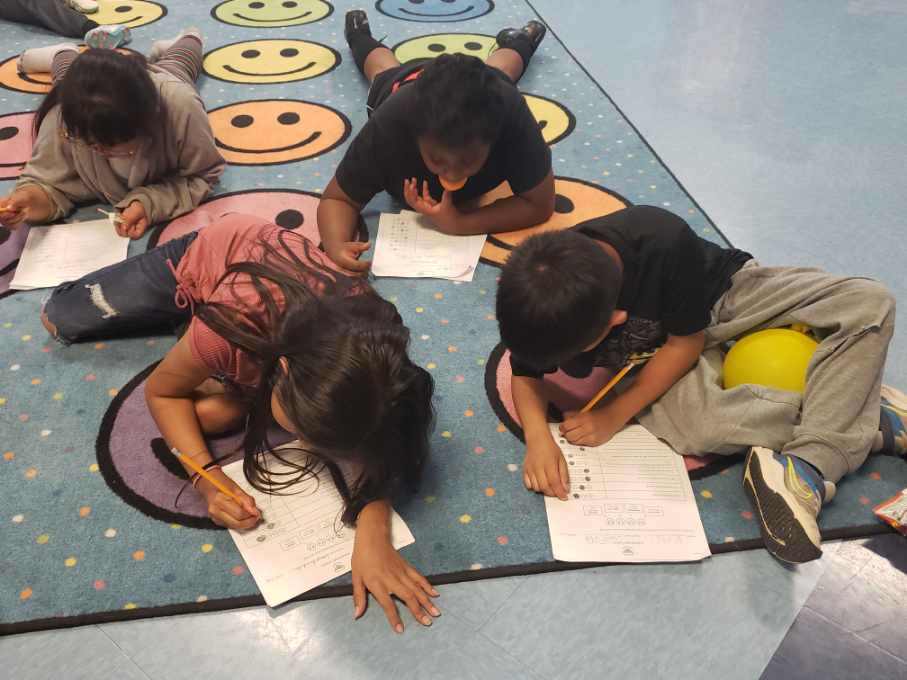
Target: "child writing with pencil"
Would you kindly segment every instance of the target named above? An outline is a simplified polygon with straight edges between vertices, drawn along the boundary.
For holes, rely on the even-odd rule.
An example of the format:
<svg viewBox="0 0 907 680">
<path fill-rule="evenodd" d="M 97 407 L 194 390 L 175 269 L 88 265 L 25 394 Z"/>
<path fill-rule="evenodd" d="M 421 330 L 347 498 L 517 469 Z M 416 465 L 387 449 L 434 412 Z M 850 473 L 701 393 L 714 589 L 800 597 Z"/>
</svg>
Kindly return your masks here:
<svg viewBox="0 0 907 680">
<path fill-rule="evenodd" d="M 362 279 L 339 271 L 314 244 L 301 235 L 247 215 L 231 214 L 193 233 L 54 289 L 41 317 L 47 330 L 64 344 L 172 329 L 188 322 L 187 330 L 149 376 L 144 396 L 162 435 L 208 503 L 209 516 L 217 524 L 239 530 L 253 528 L 262 519 L 253 499 L 223 473 L 207 448 L 205 436 L 245 426 L 244 471 L 252 485 L 265 492 L 292 492 L 291 486 L 305 476 L 327 470 L 345 501 L 343 522 L 357 526 L 352 563 L 355 615 L 362 616 L 370 590 L 397 633 L 404 628 L 391 596 L 401 599 L 420 623 L 427 625 L 440 613 L 430 599 L 437 594 L 427 581 L 393 549 L 390 538 L 390 498 L 416 486 L 427 459 L 432 410 L 433 381 L 427 371 L 415 365 L 407 355 L 409 335 L 393 305 L 379 297 Z M 288 478 L 270 478 L 264 456 L 272 452 L 266 433 L 272 420 L 294 435 L 315 462 L 303 466 L 281 458 L 297 471 Z M 349 463 L 361 471 L 347 483 L 337 463 Z"/>
<path fill-rule="evenodd" d="M 506 29 L 497 34 L 498 49 L 483 60 L 462 54 L 442 55 L 432 60 L 415 60 L 401 66 L 393 52 L 372 37 L 365 11 L 357 10 L 347 13 L 345 35 L 357 66 L 370 83 L 367 107 L 370 119 L 349 146 L 318 205 L 319 228 L 325 250 L 333 261 L 352 271 L 366 271 L 369 263 L 358 258 L 369 246 L 353 239 L 361 210 L 377 194 L 384 190 L 416 211 L 430 217 L 437 229 L 448 234 L 479 234 L 513 230 L 532 226 L 547 220 L 553 212 L 555 195 L 550 153 L 531 111 L 515 86 L 545 34 L 544 24 L 533 21 L 521 29 Z M 477 199 L 507 180 L 514 195 L 477 209 Z"/>
<path fill-rule="evenodd" d="M 633 418 L 683 455 L 748 453 L 743 480 L 768 551 L 785 562 L 805 562 L 821 555 L 817 516 L 843 476 L 857 469 L 871 451 L 905 455 L 907 436 L 900 410 L 880 398 L 882 371 L 894 326 L 895 302 L 883 285 L 865 278 L 833 276 L 821 270 L 759 266 L 748 253 L 701 240 L 680 217 L 657 207 L 636 206 L 578 225 L 575 229 L 533 236 L 514 250 L 502 272 L 496 303 L 502 341 L 511 352 L 513 398 L 525 432 L 524 482 L 528 489 L 565 499 L 569 488 L 566 462 L 548 430 L 543 375 L 559 367 L 574 377 L 587 376 L 596 365 L 615 370 L 628 365 L 633 354 L 657 350 L 624 391 L 595 410 L 566 413 L 559 432 L 573 444 L 593 446 L 606 442 Z M 722 389 L 723 345 L 751 331 L 793 325 L 807 325 L 824 337 L 809 364 L 804 395 L 752 384 Z"/>
<path fill-rule="evenodd" d="M 39 107 L 35 119 L 36 140 L 33 154 L 11 195 L 0 199 L 0 223 L 14 229 L 23 223 L 38 224 L 58 221 L 80 204 L 101 200 L 117 207 L 116 232 L 134 239 L 141 237 L 150 225 L 189 212 L 205 198 L 221 175 L 226 164 L 216 146 L 205 108 L 193 85 L 201 70 L 202 42 L 198 32 L 190 30 L 169 41 L 158 41 L 152 50 L 151 65 L 138 55 L 125 55 L 110 49 L 90 49 L 80 55 L 74 45 L 57 45 L 24 51 L 19 66 L 26 72 L 53 71 L 54 87 Z"/>
</svg>

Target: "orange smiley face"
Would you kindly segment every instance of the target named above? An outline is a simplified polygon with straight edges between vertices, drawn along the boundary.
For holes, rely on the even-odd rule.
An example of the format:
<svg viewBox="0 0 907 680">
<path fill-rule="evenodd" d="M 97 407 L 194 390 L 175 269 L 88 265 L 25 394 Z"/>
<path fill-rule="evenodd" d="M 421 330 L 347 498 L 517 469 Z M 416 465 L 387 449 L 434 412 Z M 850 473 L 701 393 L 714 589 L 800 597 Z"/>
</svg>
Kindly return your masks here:
<svg viewBox="0 0 907 680">
<path fill-rule="evenodd" d="M 548 231 L 569 229 L 587 220 L 613 213 L 630 205 L 626 199 L 598 185 L 582 180 L 563 177 L 555 177 L 555 211 L 551 218 L 543 223 L 529 228 L 489 235 L 482 252 L 482 261 L 492 265 L 501 266 L 506 262 L 510 252 L 526 239 L 532 235 Z M 481 197 L 479 204 L 483 206 L 513 194 L 506 182 Z"/>
<path fill-rule="evenodd" d="M 351 123 L 343 114 L 327 106 L 301 100 L 283 99 L 272 99 L 241 102 L 210 110 L 209 117 L 217 146 L 228 163 L 239 165 L 269 165 L 299 161 L 320 155 L 333 149 L 345 141 L 351 132 Z"/>
<path fill-rule="evenodd" d="M 30 93 L 45 94 L 51 90 L 52 84 L 52 77 L 50 73 L 20 74 L 17 69 L 17 62 L 20 55 L 15 55 L 0 63 L 0 87 L 20 92 Z M 120 47 L 119 52 L 127 54 L 134 51 Z M 80 46 L 79 51 L 84 52 L 88 47 Z"/>
</svg>

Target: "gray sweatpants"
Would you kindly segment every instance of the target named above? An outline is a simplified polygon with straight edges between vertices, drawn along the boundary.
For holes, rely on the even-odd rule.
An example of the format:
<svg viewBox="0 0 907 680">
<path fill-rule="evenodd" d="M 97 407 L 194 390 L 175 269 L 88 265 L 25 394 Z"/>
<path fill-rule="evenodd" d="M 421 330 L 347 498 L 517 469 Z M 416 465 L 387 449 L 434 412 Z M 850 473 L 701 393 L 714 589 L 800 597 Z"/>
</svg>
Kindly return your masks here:
<svg viewBox="0 0 907 680">
<path fill-rule="evenodd" d="M 81 39 L 87 32 L 98 25 L 95 21 L 71 8 L 62 0 L 0 0 L 0 19 L 43 27 L 63 36 Z"/>
<path fill-rule="evenodd" d="M 895 301 L 886 287 L 870 279 L 834 276 L 816 268 L 762 267 L 752 260 L 733 276 L 731 288 L 713 306 L 711 324 L 706 331 L 706 347 L 697 365 L 656 402 L 637 416 L 641 424 L 682 454 L 734 454 L 754 445 L 798 456 L 813 465 L 832 483 L 864 463 L 879 427 L 881 379 L 895 320 Z M 725 391 L 722 386 L 723 344 L 757 330 L 787 326 L 796 323 L 806 324 L 824 336 L 809 364 L 805 391 L 802 395 L 755 385 L 742 385 Z"/>
</svg>

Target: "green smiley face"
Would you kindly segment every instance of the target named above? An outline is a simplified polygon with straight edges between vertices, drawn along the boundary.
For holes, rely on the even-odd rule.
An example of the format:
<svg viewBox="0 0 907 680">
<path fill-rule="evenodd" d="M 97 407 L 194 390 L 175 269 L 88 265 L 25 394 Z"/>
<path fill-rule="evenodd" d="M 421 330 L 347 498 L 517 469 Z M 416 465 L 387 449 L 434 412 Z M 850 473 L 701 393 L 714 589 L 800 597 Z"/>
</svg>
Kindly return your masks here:
<svg viewBox="0 0 907 680">
<path fill-rule="evenodd" d="M 217 5 L 212 9 L 211 14 L 215 19 L 225 23 L 239 26 L 260 28 L 297 26 L 318 21 L 330 15 L 333 11 L 333 5 L 323 0 L 228 0 Z"/>
</svg>

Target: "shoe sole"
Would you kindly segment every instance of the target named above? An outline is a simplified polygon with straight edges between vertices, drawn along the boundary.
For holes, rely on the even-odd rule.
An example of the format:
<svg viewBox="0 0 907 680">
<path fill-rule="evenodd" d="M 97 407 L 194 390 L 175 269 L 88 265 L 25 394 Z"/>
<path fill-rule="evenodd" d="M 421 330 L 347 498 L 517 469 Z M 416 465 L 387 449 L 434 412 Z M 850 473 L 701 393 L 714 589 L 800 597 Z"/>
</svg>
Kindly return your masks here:
<svg viewBox="0 0 907 680">
<path fill-rule="evenodd" d="M 780 493 L 773 490 L 765 481 L 759 458 L 750 450 L 745 467 L 744 488 L 759 521 L 760 530 L 766 549 L 779 560 L 793 564 L 805 563 L 816 559 L 822 555 L 822 551 L 814 545 L 796 518 L 793 511 Z"/>
</svg>

